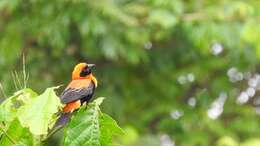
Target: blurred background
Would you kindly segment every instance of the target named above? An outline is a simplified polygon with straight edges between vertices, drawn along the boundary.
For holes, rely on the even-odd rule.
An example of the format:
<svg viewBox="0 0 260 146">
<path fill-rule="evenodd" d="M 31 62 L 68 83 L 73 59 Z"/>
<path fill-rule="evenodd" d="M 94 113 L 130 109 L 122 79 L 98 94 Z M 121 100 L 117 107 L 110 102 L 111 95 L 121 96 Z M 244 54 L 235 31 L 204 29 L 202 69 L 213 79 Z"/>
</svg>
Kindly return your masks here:
<svg viewBox="0 0 260 146">
<path fill-rule="evenodd" d="M 97 65 L 94 72 L 100 84 L 94 97 L 107 97 L 101 109 L 116 119 L 121 127 L 125 130 L 126 134 L 115 139 L 119 143 L 126 146 L 236 146 L 260 146 L 260 73 L 260 21 L 260 0 L 254 0 L 195 0 L 65 0 L 0 0 L 0 82 L 7 97 L 16 90 L 12 78 L 12 72 L 22 70 L 23 53 L 26 60 L 26 70 L 29 74 L 29 81 L 28 86 L 40 93 L 48 87 L 66 84 L 71 80 L 71 72 L 75 64 L 82 62 L 94 63 Z M 49 145 L 58 145 L 61 138 L 58 133 L 49 143 Z"/>
</svg>

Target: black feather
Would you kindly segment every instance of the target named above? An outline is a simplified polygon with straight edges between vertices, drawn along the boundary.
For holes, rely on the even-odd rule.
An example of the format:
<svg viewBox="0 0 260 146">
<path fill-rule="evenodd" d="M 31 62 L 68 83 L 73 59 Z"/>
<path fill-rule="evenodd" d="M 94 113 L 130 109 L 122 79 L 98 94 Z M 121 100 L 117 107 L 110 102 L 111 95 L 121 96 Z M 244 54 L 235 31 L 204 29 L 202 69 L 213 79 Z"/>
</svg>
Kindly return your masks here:
<svg viewBox="0 0 260 146">
<path fill-rule="evenodd" d="M 61 94 L 60 99 L 61 97 L 61 102 L 64 104 L 77 100 L 82 99 L 80 100 L 88 102 L 90 100 L 94 93 L 95 87 L 94 83 L 92 82 L 91 82 L 88 87 L 76 89 L 70 88 L 67 89 Z M 82 101 L 81 103 L 83 103 Z"/>
</svg>

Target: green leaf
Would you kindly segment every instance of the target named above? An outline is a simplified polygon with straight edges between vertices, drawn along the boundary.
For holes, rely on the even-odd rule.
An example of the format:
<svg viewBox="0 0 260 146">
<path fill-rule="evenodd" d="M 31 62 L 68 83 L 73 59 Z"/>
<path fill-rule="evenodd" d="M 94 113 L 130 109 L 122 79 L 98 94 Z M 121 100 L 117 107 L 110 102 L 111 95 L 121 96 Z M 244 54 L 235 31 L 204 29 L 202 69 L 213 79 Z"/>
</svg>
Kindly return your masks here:
<svg viewBox="0 0 260 146">
<path fill-rule="evenodd" d="M 34 134 L 35 135 L 40 135 L 47 134 L 49 126 L 52 125 L 53 121 L 57 118 L 55 118 L 55 114 L 58 112 L 60 107 L 62 106 L 59 99 L 56 95 L 54 91 L 55 87 L 51 87 L 53 88 L 47 88 L 44 93 L 33 99 L 18 110 L 18 118 L 21 123 L 23 127 L 29 127 L 30 132 Z"/>
<path fill-rule="evenodd" d="M 101 145 L 104 146 L 109 146 L 113 145 L 112 140 L 112 139 L 115 134 L 119 134 L 118 135 L 124 134 L 123 130 L 119 127 L 117 123 L 113 118 L 108 115 L 104 113 L 103 112 L 99 119 L 100 121 L 100 125 L 101 137 L 100 135 Z"/>
<path fill-rule="evenodd" d="M 103 102 L 99 99 L 97 100 L 96 100 L 92 103 L 88 105 L 86 111 L 85 108 L 86 105 L 79 110 L 76 115 L 72 117 L 71 121 L 68 126 L 65 134 L 64 145 L 65 146 L 73 146 L 84 145 L 88 146 L 89 145 L 96 146 L 100 146 L 100 140 L 99 117 L 99 107 L 98 103 Z"/>
<path fill-rule="evenodd" d="M 100 97 L 93 101 L 93 102 L 96 106 L 100 106 L 102 103 L 104 99 L 104 97 Z"/>
<path fill-rule="evenodd" d="M 5 100 L 0 106 L 0 121 L 3 122 L 10 122 L 16 117 L 17 109 L 20 106 L 24 104 L 32 98 L 36 97 L 38 95 L 34 91 L 28 88 L 21 90 L 14 93 L 14 95 Z"/>
<path fill-rule="evenodd" d="M 11 97 L 10 97 L 3 102 L 0 106 L 0 121 L 3 122 L 9 122 L 13 120 L 16 115 L 17 110 L 14 106 L 13 102 L 14 98 L 18 97 L 17 96 L 13 96 Z"/>
<path fill-rule="evenodd" d="M 9 127 L 6 132 L 11 139 L 15 142 L 15 145 L 20 145 L 35 146 L 39 144 L 38 142 L 29 131 L 27 128 L 22 127 L 18 119 L 16 119 L 12 121 Z M 13 146 L 13 144 L 10 140 L 10 139 L 5 135 L 4 134 L 0 141 L 0 145 L 3 146 Z"/>
<path fill-rule="evenodd" d="M 17 100 L 21 102 L 22 104 L 26 104 L 30 102 L 31 99 L 36 97 L 39 95 L 31 89 L 30 88 L 26 88 L 26 89 L 21 90 L 15 93 L 16 96 L 17 94 Z"/>
<path fill-rule="evenodd" d="M 112 144 L 112 136 L 115 134 L 120 134 L 123 132 L 112 118 L 105 114 L 101 113 L 99 106 L 102 102 L 104 98 L 99 98 L 94 101 L 88 105 L 83 106 L 76 114 L 76 115 L 72 117 L 71 121 L 68 125 L 66 129 L 64 143 L 65 146 L 76 146 L 80 145 L 89 146 L 111 146 Z"/>
</svg>

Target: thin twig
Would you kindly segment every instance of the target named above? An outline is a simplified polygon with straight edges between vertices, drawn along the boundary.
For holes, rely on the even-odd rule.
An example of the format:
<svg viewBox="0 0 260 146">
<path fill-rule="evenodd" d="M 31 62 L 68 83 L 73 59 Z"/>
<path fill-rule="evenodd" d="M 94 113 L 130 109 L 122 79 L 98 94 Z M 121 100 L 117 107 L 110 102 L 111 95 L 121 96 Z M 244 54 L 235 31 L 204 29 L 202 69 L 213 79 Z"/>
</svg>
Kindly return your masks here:
<svg viewBox="0 0 260 146">
<path fill-rule="evenodd" d="M 23 85 L 25 89 L 27 85 L 26 84 L 26 74 L 25 61 L 25 57 L 23 53 L 23 83 L 25 85 Z"/>
<path fill-rule="evenodd" d="M 15 76 L 17 81 L 20 88 L 21 89 L 22 89 L 22 85 L 20 79 L 19 80 L 19 76 L 17 72 L 18 71 L 13 71 L 15 72 Z"/>
<path fill-rule="evenodd" d="M 29 78 L 29 71 L 26 76 L 26 86 L 28 84 Z"/>
<path fill-rule="evenodd" d="M 14 72 L 10 73 L 12 74 L 13 81 L 16 89 L 17 92 L 18 90 L 18 88 L 15 77 Z"/>
<path fill-rule="evenodd" d="M 4 129 L 0 123 L 0 129 L 6 136 L 11 142 L 11 143 L 16 144 L 16 141 L 8 134 L 7 133 Z"/>
<path fill-rule="evenodd" d="M 4 89 L 1 83 L 0 84 L 0 89 L 5 99 L 6 98 L 8 97 L 6 95 Z"/>
</svg>

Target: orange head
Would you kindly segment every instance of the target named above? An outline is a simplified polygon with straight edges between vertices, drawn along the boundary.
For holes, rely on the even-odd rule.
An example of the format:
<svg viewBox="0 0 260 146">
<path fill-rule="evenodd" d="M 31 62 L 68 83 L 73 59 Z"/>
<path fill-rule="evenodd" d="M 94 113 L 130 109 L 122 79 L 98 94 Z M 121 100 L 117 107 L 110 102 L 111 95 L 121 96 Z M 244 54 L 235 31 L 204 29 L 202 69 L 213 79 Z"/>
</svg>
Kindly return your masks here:
<svg viewBox="0 0 260 146">
<path fill-rule="evenodd" d="M 95 65 L 94 64 L 81 63 L 77 64 L 74 68 L 74 69 L 72 73 L 72 80 L 83 79 L 89 79 L 93 80 L 94 84 L 95 82 L 95 84 L 97 88 L 97 83 L 96 79 L 92 74 L 92 69 Z"/>
</svg>

